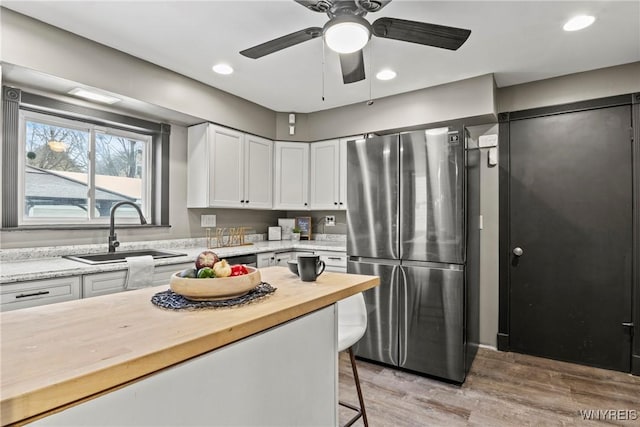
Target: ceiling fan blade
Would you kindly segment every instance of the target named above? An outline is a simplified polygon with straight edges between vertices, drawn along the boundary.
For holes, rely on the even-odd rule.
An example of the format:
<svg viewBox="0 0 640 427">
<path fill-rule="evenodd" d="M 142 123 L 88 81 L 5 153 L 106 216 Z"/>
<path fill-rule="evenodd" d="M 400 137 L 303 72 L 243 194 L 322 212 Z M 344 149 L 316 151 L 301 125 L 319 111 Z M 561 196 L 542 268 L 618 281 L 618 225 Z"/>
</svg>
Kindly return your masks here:
<svg viewBox="0 0 640 427">
<path fill-rule="evenodd" d="M 365 72 L 363 55 L 362 50 L 348 54 L 339 54 L 344 84 L 354 83 L 365 79 Z"/>
<path fill-rule="evenodd" d="M 420 22 L 391 18 L 380 18 L 372 24 L 374 35 L 379 37 L 392 39 L 437 47 L 452 50 L 457 50 L 467 39 L 472 31 L 464 29 Z"/>
<path fill-rule="evenodd" d="M 325 13 L 333 6 L 334 0 L 293 0 L 297 3 L 303 6 L 308 9 L 316 12 Z"/>
<path fill-rule="evenodd" d="M 278 38 L 244 50 L 240 52 L 243 56 L 256 59 L 281 50 L 318 37 L 322 36 L 322 28 L 318 27 L 310 27 Z"/>
</svg>

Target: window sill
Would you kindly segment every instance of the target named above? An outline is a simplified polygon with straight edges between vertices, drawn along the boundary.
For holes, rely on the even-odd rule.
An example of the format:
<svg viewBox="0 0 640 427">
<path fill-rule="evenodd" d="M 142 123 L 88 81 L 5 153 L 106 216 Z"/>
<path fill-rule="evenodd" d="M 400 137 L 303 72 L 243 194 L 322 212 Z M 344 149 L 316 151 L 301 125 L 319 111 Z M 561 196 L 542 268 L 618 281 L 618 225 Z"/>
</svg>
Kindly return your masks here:
<svg viewBox="0 0 640 427">
<path fill-rule="evenodd" d="M 62 224 L 58 225 L 26 225 L 15 227 L 0 228 L 0 231 L 4 232 L 25 231 L 51 231 L 74 230 L 109 230 L 109 224 L 81 225 Z M 152 229 L 171 228 L 171 225 L 158 225 L 148 224 L 144 225 L 136 224 L 116 224 L 116 230 L 129 229 Z"/>
</svg>

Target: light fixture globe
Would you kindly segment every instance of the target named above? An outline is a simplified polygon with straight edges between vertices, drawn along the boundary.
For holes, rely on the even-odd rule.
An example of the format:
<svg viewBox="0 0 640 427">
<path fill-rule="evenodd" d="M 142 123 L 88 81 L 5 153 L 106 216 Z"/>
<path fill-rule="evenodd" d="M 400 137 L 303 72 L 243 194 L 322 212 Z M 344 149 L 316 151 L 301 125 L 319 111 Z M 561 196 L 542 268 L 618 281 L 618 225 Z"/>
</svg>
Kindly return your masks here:
<svg viewBox="0 0 640 427">
<path fill-rule="evenodd" d="M 371 26 L 367 20 L 357 15 L 341 15 L 335 17 L 325 24 L 323 31 L 325 42 L 330 49 L 338 53 L 345 54 L 356 52 L 362 49 L 367 43 L 371 36 Z"/>
</svg>

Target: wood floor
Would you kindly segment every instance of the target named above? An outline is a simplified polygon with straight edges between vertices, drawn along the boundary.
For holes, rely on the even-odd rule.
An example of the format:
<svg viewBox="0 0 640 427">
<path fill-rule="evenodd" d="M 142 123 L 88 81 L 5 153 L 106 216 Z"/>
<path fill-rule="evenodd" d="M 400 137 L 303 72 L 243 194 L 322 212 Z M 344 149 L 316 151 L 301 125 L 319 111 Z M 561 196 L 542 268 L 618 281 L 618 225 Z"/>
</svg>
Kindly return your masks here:
<svg viewBox="0 0 640 427">
<path fill-rule="evenodd" d="M 450 384 L 359 360 L 357 362 L 370 427 L 439 426 L 538 426 L 609 425 L 640 426 L 640 378 L 623 373 L 577 365 L 519 354 L 480 349 L 464 384 L 460 386 Z M 347 353 L 342 353 L 340 357 L 339 398 L 357 406 L 357 396 Z M 351 418 L 354 412 L 340 407 L 340 421 L 341 425 Z M 580 411 L 591 411 L 591 420 L 586 420 Z M 362 420 L 358 420 L 353 426 L 363 426 Z"/>
</svg>

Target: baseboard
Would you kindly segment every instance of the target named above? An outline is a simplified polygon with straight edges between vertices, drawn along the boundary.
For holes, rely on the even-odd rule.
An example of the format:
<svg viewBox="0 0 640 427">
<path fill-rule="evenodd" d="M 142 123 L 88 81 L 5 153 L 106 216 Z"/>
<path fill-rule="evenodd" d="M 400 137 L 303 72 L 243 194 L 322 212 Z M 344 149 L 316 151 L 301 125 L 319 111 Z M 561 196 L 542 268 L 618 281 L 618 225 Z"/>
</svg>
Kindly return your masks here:
<svg viewBox="0 0 640 427">
<path fill-rule="evenodd" d="M 497 335 L 497 349 L 501 351 L 509 351 L 509 334 L 499 333 Z"/>
<path fill-rule="evenodd" d="M 636 376 L 640 376 L 640 355 L 632 355 L 631 364 L 631 374 Z"/>
<path fill-rule="evenodd" d="M 496 346 L 484 344 L 479 344 L 478 347 L 483 349 L 495 351 L 498 351 L 498 349 Z"/>
</svg>

